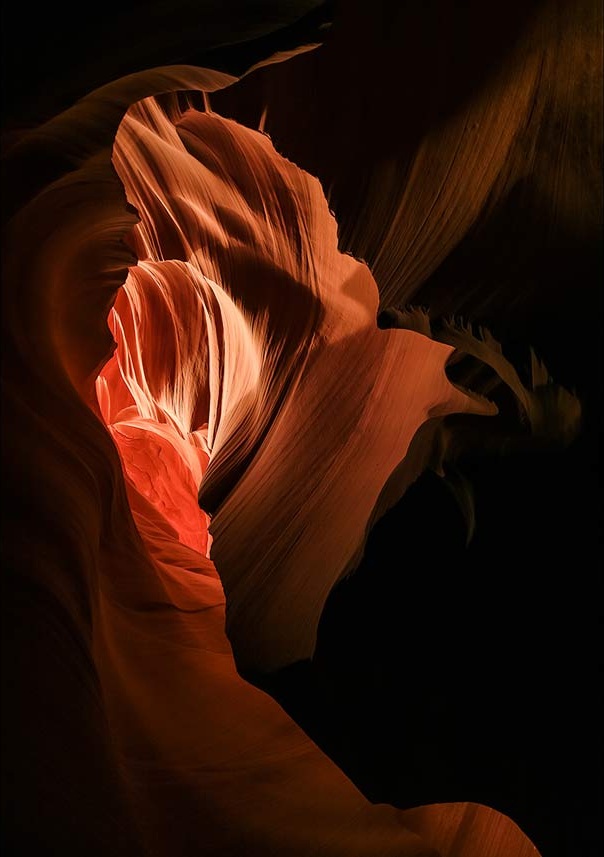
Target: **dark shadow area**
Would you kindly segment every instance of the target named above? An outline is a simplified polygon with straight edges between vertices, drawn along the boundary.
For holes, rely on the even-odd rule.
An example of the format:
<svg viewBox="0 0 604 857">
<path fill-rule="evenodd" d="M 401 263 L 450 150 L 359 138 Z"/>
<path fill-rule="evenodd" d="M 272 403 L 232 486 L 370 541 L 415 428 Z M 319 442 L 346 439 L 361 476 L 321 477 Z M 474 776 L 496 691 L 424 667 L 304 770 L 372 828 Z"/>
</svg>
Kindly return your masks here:
<svg viewBox="0 0 604 857">
<path fill-rule="evenodd" d="M 601 851 L 599 816 L 601 702 L 597 626 L 600 593 L 595 572 L 600 557 L 597 477 L 585 478 L 587 446 L 581 439 L 563 454 L 469 458 L 461 464 L 475 491 L 477 533 L 467 549 L 464 544 L 464 522 L 439 477 L 426 474 L 373 530 L 361 568 L 333 592 L 322 621 L 316 659 L 283 671 L 269 682 L 270 691 L 371 799 L 407 807 L 424 803 L 470 800 L 490 805 L 514 818 L 546 857 L 596 857 Z M 558 498 L 561 484 L 573 501 L 563 505 Z"/>
<path fill-rule="evenodd" d="M 317 0 L 264 0 L 201 0 L 197 3 L 190 0 L 121 3 L 110 0 L 89 15 L 81 14 L 69 3 L 36 6 L 35 12 L 28 6 L 16 3 L 4 5 L 2 11 L 2 62 L 3 128 L 9 131 L 38 124 L 65 109 L 94 89 L 120 77 L 155 66 L 189 64 L 240 74 L 250 66 L 277 51 L 287 50 L 307 42 L 322 41 L 324 25 L 329 24 L 333 15 L 333 2 Z"/>
</svg>

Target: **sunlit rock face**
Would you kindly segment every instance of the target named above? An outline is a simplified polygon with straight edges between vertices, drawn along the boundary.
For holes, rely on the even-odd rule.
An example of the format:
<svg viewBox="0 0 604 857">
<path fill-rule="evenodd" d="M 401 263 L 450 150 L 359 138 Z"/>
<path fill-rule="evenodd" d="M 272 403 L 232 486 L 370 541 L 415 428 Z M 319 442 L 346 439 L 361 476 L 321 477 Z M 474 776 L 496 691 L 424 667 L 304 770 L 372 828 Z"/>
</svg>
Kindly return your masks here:
<svg viewBox="0 0 604 857">
<path fill-rule="evenodd" d="M 131 109 L 117 136 L 114 160 L 130 201 L 142 218 L 131 239 L 141 263 L 133 270 L 113 309 L 112 324 L 119 341 L 116 356 L 99 378 L 98 389 L 110 401 L 103 407 L 126 462 L 131 457 L 123 439 L 128 415 L 165 438 L 174 437 L 174 447 L 200 493 L 201 506 L 212 513 L 212 556 L 227 590 L 229 635 L 242 665 L 269 670 L 312 655 L 319 616 L 330 588 L 359 558 L 368 525 L 384 484 L 406 455 L 415 433 L 427 421 L 457 411 L 492 414 L 495 406 L 460 392 L 449 383 L 443 370 L 452 348 L 410 330 L 377 330 L 378 291 L 367 267 L 337 249 L 336 225 L 317 181 L 277 154 L 267 137 L 213 114 L 177 111 L 171 120 L 151 99 Z M 208 461 L 203 478 L 199 455 Z M 164 481 L 156 472 L 151 481 Z"/>
<path fill-rule="evenodd" d="M 4 465 L 15 486 L 11 561 L 22 669 L 45 669 L 46 691 L 67 701 L 46 724 L 54 739 L 42 743 L 46 773 L 33 784 L 41 807 L 39 826 L 28 832 L 21 809 L 13 808 L 14 840 L 69 853 L 180 855 L 451 855 L 534 855 L 536 849 L 509 818 L 478 804 L 442 804 L 405 811 L 371 804 L 272 699 L 242 679 L 237 668 L 268 671 L 313 655 L 319 618 L 330 589 L 359 562 L 370 526 L 427 466 L 439 469 L 447 444 L 445 417 L 463 413 L 488 425 L 498 408 L 489 400 L 450 383 L 444 369 L 458 347 L 479 357 L 511 389 L 531 429 L 567 439 L 576 431 L 580 409 L 576 399 L 554 384 L 536 358 L 527 388 L 487 334 L 477 339 L 453 324 L 436 340 L 425 316 L 394 312 L 397 329 L 377 329 L 378 289 L 368 266 L 338 249 L 337 225 L 318 180 L 278 153 L 267 135 L 198 106 L 199 95 L 237 85 L 233 77 L 202 69 L 176 66 L 117 80 L 23 139 L 14 163 L 46 163 L 47 171 L 32 175 L 7 229 L 5 332 L 7 398 L 12 412 Z M 470 206 L 461 228 L 468 229 L 495 178 L 487 171 L 479 202 Z M 530 100 L 521 86 L 514 122 L 516 128 Z M 505 134 L 493 149 L 501 160 L 507 151 Z M 39 735 L 34 714 L 27 712 L 32 733 Z M 64 825 L 66 802 L 76 820 Z M 66 746 L 73 761 L 62 767 Z M 26 633 L 33 616 L 37 635 Z"/>
</svg>

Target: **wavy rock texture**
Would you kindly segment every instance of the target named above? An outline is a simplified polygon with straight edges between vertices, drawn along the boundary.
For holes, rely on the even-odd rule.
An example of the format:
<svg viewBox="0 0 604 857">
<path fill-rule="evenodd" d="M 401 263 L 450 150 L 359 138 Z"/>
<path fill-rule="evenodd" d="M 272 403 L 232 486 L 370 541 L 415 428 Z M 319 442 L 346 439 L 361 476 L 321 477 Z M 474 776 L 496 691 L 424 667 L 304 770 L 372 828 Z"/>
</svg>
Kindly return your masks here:
<svg viewBox="0 0 604 857">
<path fill-rule="evenodd" d="M 3 464 L 13 490 L 8 551 L 15 675 L 44 667 L 45 692 L 67 700 L 44 724 L 54 741 L 43 743 L 34 709 L 22 713 L 48 774 L 31 784 L 40 810 L 38 825 L 28 825 L 17 788 L 10 814 L 14 853 L 197 855 L 519 855 L 537 851 L 510 818 L 478 804 L 444 804 L 404 811 L 371 804 L 270 697 L 245 681 L 236 668 L 271 670 L 313 654 L 320 614 L 333 584 L 358 564 L 370 526 L 426 467 L 440 468 L 447 444 L 447 414 L 493 417 L 497 405 L 450 382 L 444 370 L 456 346 L 479 357 L 512 390 L 534 433 L 566 440 L 576 432 L 580 409 L 575 398 L 552 383 L 537 359 L 528 389 L 488 334 L 479 339 L 451 324 L 437 342 L 419 316 L 394 315 L 398 329 L 378 330 L 379 292 L 367 265 L 338 250 L 337 226 L 318 180 L 278 154 L 267 136 L 209 110 L 196 109 L 201 94 L 239 85 L 231 75 L 183 66 L 145 72 L 110 84 L 28 135 L 9 154 L 14 204 L 6 236 L 4 311 L 5 395 L 11 411 Z M 478 215 L 499 175 L 536 86 L 538 62 L 528 56 L 525 70 L 506 92 L 509 115 L 485 104 L 477 108 L 488 130 L 474 156 L 482 165 L 477 194 L 448 221 L 458 188 L 455 182 L 429 208 L 410 229 L 405 257 L 389 263 L 410 288 L 424 280 Z M 424 144 L 403 194 L 404 209 L 424 175 L 470 169 L 462 146 L 445 135 Z M 282 70 L 272 62 L 262 75 Z"/>
</svg>

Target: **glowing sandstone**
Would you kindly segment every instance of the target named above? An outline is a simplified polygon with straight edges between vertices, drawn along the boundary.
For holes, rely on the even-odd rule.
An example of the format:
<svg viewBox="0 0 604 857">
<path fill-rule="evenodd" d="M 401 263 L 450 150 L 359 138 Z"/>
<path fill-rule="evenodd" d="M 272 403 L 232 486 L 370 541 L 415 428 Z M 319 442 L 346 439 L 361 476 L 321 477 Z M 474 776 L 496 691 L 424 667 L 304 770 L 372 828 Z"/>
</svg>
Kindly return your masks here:
<svg viewBox="0 0 604 857">
<path fill-rule="evenodd" d="M 426 421 L 452 412 L 495 413 L 495 406 L 452 387 L 443 370 L 452 348 L 409 330 L 377 330 L 378 293 L 367 267 L 337 250 L 336 225 L 317 181 L 277 154 L 267 137 L 212 114 L 175 111 L 170 120 L 151 98 L 131 108 L 117 135 L 114 160 L 129 200 L 142 218 L 131 240 L 142 263 L 133 270 L 115 305 L 112 325 L 117 335 L 120 376 L 111 365 L 102 374 L 100 389 L 125 398 L 124 383 L 139 417 L 168 426 L 185 465 L 192 453 L 181 441 L 207 445 L 209 463 L 203 478 L 192 457 L 191 478 L 201 492 L 200 506 L 212 514 L 212 555 L 227 593 L 227 629 L 240 664 L 268 670 L 312 655 L 318 621 L 327 596 L 335 582 L 358 562 L 370 519 L 387 479 L 402 461 L 417 430 Z"/>
<path fill-rule="evenodd" d="M 12 226 L 16 250 L 8 268 L 22 291 L 14 292 L 11 360 L 34 366 L 27 394 L 14 393 L 15 414 L 22 424 L 43 426 L 44 446 L 28 445 L 30 508 L 39 510 L 37 536 L 62 534 L 62 552 L 28 569 L 40 587 L 51 591 L 79 644 L 66 651 L 87 681 L 76 684 L 88 719 L 108 743 L 104 762 L 124 788 L 123 807 L 145 853 L 164 855 L 332 855 L 368 857 L 441 854 L 489 857 L 534 854 L 534 849 L 509 818 L 475 805 L 442 805 L 404 812 L 370 804 L 272 699 L 240 678 L 224 628 L 226 588 L 229 635 L 240 663 L 266 669 L 312 654 L 320 610 L 334 581 L 355 566 L 371 519 L 397 496 L 431 458 L 430 437 L 408 454 L 421 428 L 452 412 L 494 413 L 493 406 L 450 385 L 443 370 L 452 348 L 413 331 L 381 331 L 376 328 L 377 291 L 367 267 L 336 250 L 336 228 L 318 183 L 275 153 L 268 138 L 223 119 L 138 100 L 154 91 L 227 85 L 229 78 L 180 69 L 114 84 L 39 131 L 32 144 L 66 151 L 73 168 L 23 206 Z M 128 239 L 140 260 L 115 298 L 133 254 L 120 242 L 135 221 L 109 163 L 116 125 L 129 103 L 136 102 L 121 125 L 112 157 L 140 222 Z M 121 464 L 108 433 L 93 412 L 102 415 L 121 454 Z M 27 336 L 35 313 L 39 321 L 36 341 Z M 36 245 L 36 258 L 22 248 Z"/>
</svg>

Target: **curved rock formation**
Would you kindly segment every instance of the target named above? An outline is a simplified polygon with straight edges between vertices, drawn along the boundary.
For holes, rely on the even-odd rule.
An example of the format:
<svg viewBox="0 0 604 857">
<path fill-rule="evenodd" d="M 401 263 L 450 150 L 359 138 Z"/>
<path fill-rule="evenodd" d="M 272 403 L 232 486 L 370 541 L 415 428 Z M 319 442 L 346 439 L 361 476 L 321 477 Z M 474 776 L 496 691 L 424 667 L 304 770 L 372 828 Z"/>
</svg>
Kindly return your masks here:
<svg viewBox="0 0 604 857">
<path fill-rule="evenodd" d="M 31 732 L 35 799 L 41 807 L 38 825 L 28 826 L 17 787 L 8 832 L 15 853 L 144 854 L 171 857 L 194 855 L 443 855 L 528 857 L 537 851 L 509 818 L 479 805 L 445 804 L 404 811 L 371 804 L 270 697 L 244 680 L 236 668 L 271 670 L 312 655 L 320 613 L 332 586 L 358 564 L 369 527 L 426 467 L 439 468 L 446 448 L 445 417 L 453 413 L 489 417 L 498 411 L 494 402 L 451 383 L 444 370 L 457 345 L 478 355 L 512 390 L 533 429 L 571 437 L 578 424 L 580 406 L 535 361 L 529 390 L 487 335 L 477 340 L 452 325 L 440 342 L 398 317 L 398 329 L 377 328 L 378 290 L 367 265 L 338 250 L 337 226 L 318 181 L 276 152 L 268 136 L 200 107 L 199 95 L 236 84 L 230 75 L 184 66 L 147 71 L 108 85 L 22 139 L 7 156 L 13 207 L 6 231 L 3 337 L 6 408 L 10 414 L 4 449 L 4 471 L 11 485 L 7 573 L 15 676 L 35 672 L 44 693 L 66 699 L 41 726 L 33 707 L 24 706 L 23 730 Z M 481 205 L 493 178 L 486 175 Z"/>
</svg>

